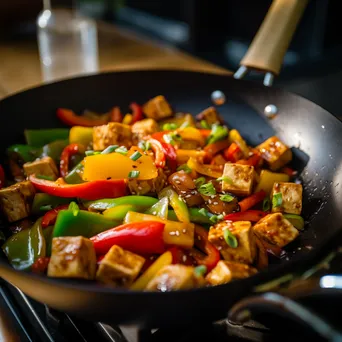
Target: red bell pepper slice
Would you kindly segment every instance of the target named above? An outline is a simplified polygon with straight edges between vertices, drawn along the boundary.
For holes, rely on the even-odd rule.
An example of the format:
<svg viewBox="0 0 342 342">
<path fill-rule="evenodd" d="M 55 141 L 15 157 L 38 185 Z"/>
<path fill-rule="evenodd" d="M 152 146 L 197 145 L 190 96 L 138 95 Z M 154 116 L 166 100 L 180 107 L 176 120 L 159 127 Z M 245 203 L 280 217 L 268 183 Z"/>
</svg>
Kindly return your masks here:
<svg viewBox="0 0 342 342">
<path fill-rule="evenodd" d="M 297 171 L 293 170 L 293 169 L 287 166 L 286 166 L 282 168 L 281 171 L 282 172 L 288 175 L 288 176 L 293 177 L 297 175 Z"/>
<path fill-rule="evenodd" d="M 61 205 L 51 210 L 50 210 L 44 214 L 41 225 L 42 225 L 42 228 L 45 228 L 49 226 L 54 224 L 56 221 L 59 211 L 67 209 L 69 206 L 69 204 L 64 204 L 66 205 Z"/>
<path fill-rule="evenodd" d="M 132 102 L 129 107 L 132 111 L 132 119 L 131 124 L 135 124 L 134 123 L 143 119 L 143 111 L 141 106 L 134 102 Z"/>
<path fill-rule="evenodd" d="M 233 142 L 224 152 L 224 156 L 226 159 L 227 160 L 234 163 L 240 159 L 242 158 L 243 154 L 240 148 L 237 144 Z"/>
<path fill-rule="evenodd" d="M 190 266 L 195 264 L 194 260 L 188 251 L 185 250 L 177 246 L 173 246 L 169 248 L 168 251 L 170 251 L 172 255 L 172 264 L 182 264 Z"/>
<path fill-rule="evenodd" d="M 60 159 L 60 173 L 61 177 L 65 177 L 68 174 L 69 170 L 69 164 L 70 158 L 74 155 L 78 153 L 84 153 L 84 148 L 82 145 L 75 143 L 71 144 L 70 144 L 63 149 Z"/>
<path fill-rule="evenodd" d="M 111 109 L 109 113 L 109 121 L 112 122 L 116 122 L 121 123 L 123 119 L 123 116 L 121 112 L 120 107 L 116 106 Z"/>
<path fill-rule="evenodd" d="M 199 129 L 200 132 L 202 136 L 206 138 L 210 136 L 209 135 L 211 134 L 211 129 Z"/>
<path fill-rule="evenodd" d="M 166 142 L 165 141 L 163 138 L 165 134 L 167 134 L 172 131 L 166 130 L 164 131 L 156 132 L 151 135 L 151 139 L 152 138 L 162 143 Z"/>
<path fill-rule="evenodd" d="M 34 262 L 31 268 L 32 272 L 40 274 L 43 273 L 45 273 L 48 267 L 49 261 L 50 263 L 50 258 L 48 257 L 40 257 Z"/>
<path fill-rule="evenodd" d="M 65 124 L 69 126 L 80 126 L 91 127 L 103 125 L 107 124 L 108 120 L 108 118 L 91 119 L 86 117 L 77 115 L 71 110 L 63 108 L 58 108 L 57 111 L 57 117 Z"/>
<path fill-rule="evenodd" d="M 115 198 L 127 195 L 126 194 L 126 180 L 100 180 L 82 183 L 80 184 L 60 184 L 56 182 L 38 178 L 34 175 L 30 175 L 29 179 L 35 187 L 36 189 L 48 194 L 59 197 L 68 198 L 79 198 L 89 200 L 93 200 L 105 198 Z"/>
<path fill-rule="evenodd" d="M 167 164 L 169 168 L 172 172 L 175 172 L 177 168 L 177 156 L 175 148 L 170 144 L 161 142 L 161 144 L 165 158 L 166 158 Z"/>
<path fill-rule="evenodd" d="M 255 167 L 259 166 L 260 162 L 262 159 L 260 154 L 258 153 L 252 153 L 254 154 L 247 159 L 241 159 L 235 162 L 237 163 L 237 164 L 253 166 Z"/>
<path fill-rule="evenodd" d="M 165 168 L 165 155 L 162 143 L 159 141 L 155 139 L 149 139 L 148 141 L 150 142 L 152 149 L 155 155 L 155 163 L 157 167 Z"/>
<path fill-rule="evenodd" d="M 208 272 L 216 266 L 220 259 L 220 253 L 214 245 L 208 241 L 208 231 L 202 227 L 196 224 L 195 229 L 195 246 L 206 254 L 204 257 L 202 253 L 195 249 L 191 249 L 191 254 L 194 259 L 198 265 L 206 265 Z"/>
<path fill-rule="evenodd" d="M 94 245 L 96 254 L 101 255 L 107 253 L 113 245 L 117 245 L 132 252 L 139 254 L 162 254 L 165 250 L 165 244 L 163 239 L 164 223 L 155 221 L 144 221 L 142 222 L 135 222 L 122 225 L 103 232 L 90 238 Z"/>
<path fill-rule="evenodd" d="M 248 211 L 233 213 L 229 214 L 224 217 L 224 220 L 233 221 L 231 222 L 240 221 L 245 221 L 258 222 L 259 220 L 267 215 L 267 213 L 263 211 L 257 210 L 246 210 Z"/>
<path fill-rule="evenodd" d="M 255 193 L 250 196 L 245 198 L 239 202 L 240 210 L 242 212 L 243 212 L 251 208 L 258 203 L 262 201 L 263 201 L 266 196 L 266 192 L 263 190 L 262 190 Z"/>
<path fill-rule="evenodd" d="M 228 148 L 230 144 L 231 143 L 227 140 L 222 140 L 208 145 L 204 147 L 204 151 L 207 153 L 210 158 L 213 158 L 214 156 L 215 155 L 222 150 Z"/>
<path fill-rule="evenodd" d="M 3 168 L 1 164 L 0 167 L 0 189 L 4 187 L 5 185 L 5 173 Z"/>
</svg>

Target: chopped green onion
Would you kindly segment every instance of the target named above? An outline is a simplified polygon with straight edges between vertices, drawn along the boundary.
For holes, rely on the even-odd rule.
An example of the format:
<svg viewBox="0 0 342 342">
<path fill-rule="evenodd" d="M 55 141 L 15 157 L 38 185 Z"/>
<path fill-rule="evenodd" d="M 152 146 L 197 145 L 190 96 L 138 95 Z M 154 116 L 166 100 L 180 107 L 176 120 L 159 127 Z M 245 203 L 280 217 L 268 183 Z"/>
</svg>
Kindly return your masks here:
<svg viewBox="0 0 342 342">
<path fill-rule="evenodd" d="M 263 211 L 269 211 L 270 209 L 270 201 L 268 197 L 264 199 L 263 202 Z"/>
<path fill-rule="evenodd" d="M 140 171 L 136 170 L 133 170 L 129 172 L 128 177 L 129 178 L 135 178 L 139 177 Z"/>
<path fill-rule="evenodd" d="M 162 126 L 162 130 L 174 130 L 178 128 L 178 125 L 175 123 L 166 123 Z"/>
<path fill-rule="evenodd" d="M 194 268 L 194 273 L 196 277 L 200 277 L 204 276 L 207 272 L 207 267 L 204 265 L 200 265 Z"/>
<path fill-rule="evenodd" d="M 280 193 L 277 193 L 273 194 L 272 203 L 272 207 L 275 208 L 281 206 L 283 201 L 282 197 L 282 193 L 278 192 Z"/>
<path fill-rule="evenodd" d="M 80 210 L 78 205 L 77 204 L 77 203 L 72 201 L 69 205 L 68 210 L 71 210 L 73 212 L 73 216 L 77 216 L 79 212 L 79 210 Z"/>
<path fill-rule="evenodd" d="M 177 171 L 181 171 L 182 170 L 186 172 L 187 173 L 191 173 L 192 171 L 192 169 L 186 164 L 182 164 L 184 165 L 180 165 L 177 169 Z"/>
<path fill-rule="evenodd" d="M 45 205 L 40 207 L 40 211 L 48 211 L 53 209 L 52 206 L 53 205 Z"/>
<path fill-rule="evenodd" d="M 147 151 L 151 149 L 151 145 L 149 141 L 141 141 L 138 143 L 138 147 L 142 149 L 143 151 Z"/>
<path fill-rule="evenodd" d="M 233 180 L 229 177 L 227 176 L 224 176 L 217 178 L 217 181 L 220 181 L 225 182 L 231 185 L 233 184 Z"/>
<path fill-rule="evenodd" d="M 203 183 L 204 185 L 206 181 L 205 177 L 200 177 L 195 180 L 195 184 L 197 188 L 203 185 Z"/>
<path fill-rule="evenodd" d="M 213 215 L 208 219 L 215 224 L 219 221 L 220 221 L 225 217 L 221 214 L 219 215 Z"/>
<path fill-rule="evenodd" d="M 220 195 L 220 200 L 226 202 L 230 202 L 234 200 L 235 198 L 234 196 L 227 194 L 223 195 Z"/>
<path fill-rule="evenodd" d="M 228 245 L 232 248 L 237 248 L 238 246 L 238 242 L 234 234 L 231 233 L 229 229 L 225 229 L 224 232 L 224 239 Z"/>
<path fill-rule="evenodd" d="M 283 215 L 287 220 L 291 222 L 291 223 L 295 228 L 299 230 L 303 230 L 304 228 L 305 223 L 303 218 L 299 215 L 293 214 L 283 214 Z"/>
<path fill-rule="evenodd" d="M 228 131 L 227 127 L 217 124 L 213 124 L 211 130 L 211 132 L 208 138 L 207 143 L 207 144 L 211 144 L 216 142 L 220 140 L 222 140 L 228 136 Z"/>
<path fill-rule="evenodd" d="M 123 155 L 127 155 L 128 150 L 127 149 L 125 146 L 122 146 L 118 148 L 114 151 L 117 153 L 119 153 Z"/>
<path fill-rule="evenodd" d="M 90 150 L 85 152 L 86 156 L 90 156 L 94 155 L 101 154 L 101 152 L 97 151 Z"/>
<path fill-rule="evenodd" d="M 36 177 L 40 179 L 48 180 L 53 181 L 53 177 L 51 176 L 47 176 L 38 174 Z"/>
<path fill-rule="evenodd" d="M 131 160 L 136 161 L 143 155 L 138 151 L 137 151 L 133 153 L 130 157 Z"/>
<path fill-rule="evenodd" d="M 169 134 L 165 134 L 163 137 L 163 138 L 166 143 L 172 144 L 170 145 L 175 145 L 176 141 L 182 141 L 182 140 L 181 136 L 177 133 L 175 132 L 173 132 Z"/>
<path fill-rule="evenodd" d="M 116 145 L 111 145 L 109 146 L 100 153 L 102 154 L 107 154 L 112 153 L 120 146 Z"/>
<path fill-rule="evenodd" d="M 181 128 L 186 128 L 190 126 L 189 124 L 190 123 L 186 121 L 182 123 L 180 127 Z"/>
<path fill-rule="evenodd" d="M 208 215 L 208 211 L 204 208 L 200 208 L 202 209 L 198 210 L 198 214 L 199 213 L 204 216 L 207 217 Z"/>
<path fill-rule="evenodd" d="M 208 124 L 206 120 L 201 120 L 200 123 L 201 127 L 205 129 L 210 129 L 210 125 Z"/>
<path fill-rule="evenodd" d="M 201 194 L 207 196 L 211 196 L 216 194 L 216 190 L 212 182 L 211 182 L 204 184 L 199 187 L 198 190 Z"/>
</svg>

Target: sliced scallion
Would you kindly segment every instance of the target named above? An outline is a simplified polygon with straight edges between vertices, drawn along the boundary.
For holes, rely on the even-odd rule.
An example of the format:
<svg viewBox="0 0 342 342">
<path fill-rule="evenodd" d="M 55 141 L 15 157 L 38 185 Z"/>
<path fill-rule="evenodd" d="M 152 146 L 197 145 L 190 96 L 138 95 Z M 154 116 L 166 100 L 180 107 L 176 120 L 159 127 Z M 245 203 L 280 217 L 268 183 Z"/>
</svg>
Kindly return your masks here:
<svg viewBox="0 0 342 342">
<path fill-rule="evenodd" d="M 237 248 L 238 246 L 238 242 L 234 234 L 233 235 L 229 229 L 225 229 L 223 235 L 224 239 L 228 245 L 232 248 Z"/>
</svg>

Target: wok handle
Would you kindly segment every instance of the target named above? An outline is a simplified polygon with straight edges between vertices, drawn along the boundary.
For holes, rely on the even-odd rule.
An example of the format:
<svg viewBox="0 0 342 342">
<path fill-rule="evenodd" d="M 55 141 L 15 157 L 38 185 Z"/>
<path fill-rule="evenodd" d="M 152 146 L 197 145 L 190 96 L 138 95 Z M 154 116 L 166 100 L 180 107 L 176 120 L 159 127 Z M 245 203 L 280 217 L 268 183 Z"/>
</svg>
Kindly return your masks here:
<svg viewBox="0 0 342 342">
<path fill-rule="evenodd" d="M 266 76 L 264 82 L 265 85 L 272 85 L 273 77 L 279 75 L 280 70 L 282 65 L 284 56 L 287 50 L 297 26 L 308 3 L 308 0 L 273 0 L 266 16 L 251 44 L 247 52 L 240 63 L 240 67 L 234 75 L 235 78 L 241 78 L 247 73 L 249 68 L 265 72 Z"/>
</svg>

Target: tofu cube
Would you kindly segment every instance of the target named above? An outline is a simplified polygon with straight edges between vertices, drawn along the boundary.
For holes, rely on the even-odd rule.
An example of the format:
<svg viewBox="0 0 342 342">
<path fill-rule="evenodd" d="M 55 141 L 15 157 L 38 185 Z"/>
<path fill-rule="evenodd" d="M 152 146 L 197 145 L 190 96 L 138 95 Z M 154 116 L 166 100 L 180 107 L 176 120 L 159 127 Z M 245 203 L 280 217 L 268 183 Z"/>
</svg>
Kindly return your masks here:
<svg viewBox="0 0 342 342">
<path fill-rule="evenodd" d="M 216 123 L 221 123 L 222 121 L 215 107 L 210 107 L 206 109 L 199 114 L 197 116 L 198 120 L 205 120 L 210 126 Z"/>
<path fill-rule="evenodd" d="M 211 285 L 217 285 L 224 284 L 236 279 L 241 279 L 246 278 L 253 275 L 257 273 L 257 271 L 254 267 L 241 263 L 226 261 L 220 260 L 214 269 L 212 269 L 210 273 L 208 273 L 205 279 Z"/>
<path fill-rule="evenodd" d="M 132 125 L 132 129 L 133 141 L 135 145 L 141 140 L 145 137 L 154 133 L 158 131 L 159 127 L 157 123 L 154 119 L 149 118 L 138 121 Z"/>
<path fill-rule="evenodd" d="M 131 126 L 115 122 L 111 122 L 101 126 L 97 126 L 93 128 L 93 148 L 97 151 L 101 151 L 111 145 L 122 145 L 127 147 L 131 147 L 132 143 L 132 137 Z"/>
<path fill-rule="evenodd" d="M 245 165 L 230 163 L 226 163 L 224 167 L 223 173 L 222 177 L 229 177 L 231 180 L 231 182 L 222 181 L 222 190 L 230 192 L 238 196 L 247 196 L 251 194 L 253 186 L 254 178 L 254 166 Z"/>
<path fill-rule="evenodd" d="M 65 237 L 55 237 L 52 241 L 52 248 L 50 262 L 49 262 L 47 275 L 51 277 L 66 278 L 77 278 L 91 280 L 95 278 L 96 268 L 96 256 L 93 244 L 90 240 L 81 236 L 67 236 Z"/>
<path fill-rule="evenodd" d="M 52 178 L 52 180 L 56 180 L 58 177 L 58 170 L 54 161 L 51 157 L 48 156 L 34 161 L 25 163 L 23 166 L 26 176 L 32 175 L 33 174 L 46 176 Z"/>
<path fill-rule="evenodd" d="M 164 118 L 172 116 L 173 111 L 171 107 L 167 101 L 164 96 L 160 95 L 153 98 L 146 103 L 143 107 L 143 111 L 148 118 L 151 118 L 157 121 L 158 121 Z"/>
<path fill-rule="evenodd" d="M 128 186 L 131 194 L 134 195 L 141 195 L 152 194 L 150 195 L 156 194 L 161 191 L 164 187 L 166 183 L 167 179 L 167 177 L 164 172 L 162 168 L 158 168 L 158 176 L 154 178 L 147 180 L 140 180 L 133 178 L 129 178 L 128 181 Z"/>
<path fill-rule="evenodd" d="M 235 222 L 225 221 L 226 222 L 221 222 L 210 228 L 208 238 L 209 241 L 216 246 L 225 260 L 239 262 L 247 264 L 252 264 L 255 258 L 256 254 L 256 242 L 254 236 L 252 227 L 251 222 L 247 221 L 239 221 Z M 227 243 L 224 238 L 224 230 L 229 229 L 231 233 L 235 236 L 238 242 L 238 246 L 235 248 L 230 247 Z"/>
<path fill-rule="evenodd" d="M 196 277 L 193 266 L 188 266 L 177 264 L 175 265 L 167 265 L 160 269 L 147 285 L 146 288 L 147 291 L 154 291 L 165 292 L 169 291 L 189 289 L 197 287 L 204 285 L 204 281 L 203 277 Z"/>
<path fill-rule="evenodd" d="M 283 247 L 293 241 L 299 234 L 298 230 L 280 213 L 273 213 L 266 216 L 256 223 L 253 228 L 254 233 L 261 239 L 265 240 L 265 241 L 278 246 Z"/>
<path fill-rule="evenodd" d="M 101 261 L 98 269 L 96 275 L 96 280 L 102 283 L 110 285 L 117 287 L 125 287 L 130 285 L 137 277 L 143 266 L 146 260 L 142 257 L 129 251 L 125 250 L 118 246 L 114 244 Z"/>
<path fill-rule="evenodd" d="M 280 182 L 278 183 L 274 183 L 272 191 L 272 198 L 276 194 L 281 194 L 281 198 L 282 200 L 280 205 L 272 208 L 272 212 L 281 212 L 300 215 L 302 210 L 302 196 L 303 188 L 301 184 L 299 184 L 288 182 Z"/>
<path fill-rule="evenodd" d="M 29 216 L 31 212 L 31 206 L 35 193 L 35 189 L 30 181 L 22 181 L 24 182 L 17 183 L 5 188 L 0 190 L 0 205 L 3 212 L 9 222 L 12 222 L 20 220 Z"/>
<path fill-rule="evenodd" d="M 268 139 L 261 144 L 257 146 L 257 148 L 261 154 L 262 158 L 268 163 L 269 167 L 272 171 L 276 171 L 292 160 L 292 152 L 290 148 L 282 142 L 275 136 Z"/>
</svg>

